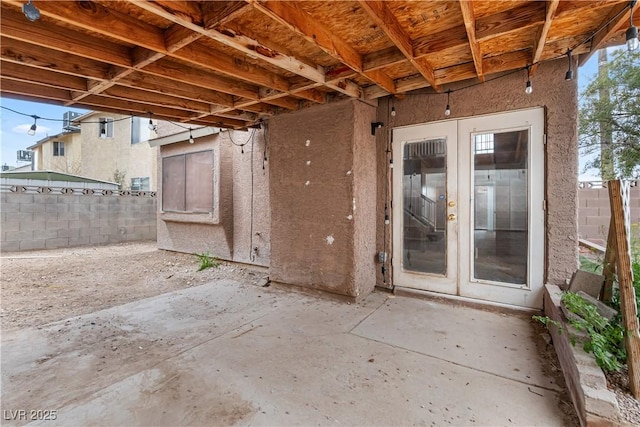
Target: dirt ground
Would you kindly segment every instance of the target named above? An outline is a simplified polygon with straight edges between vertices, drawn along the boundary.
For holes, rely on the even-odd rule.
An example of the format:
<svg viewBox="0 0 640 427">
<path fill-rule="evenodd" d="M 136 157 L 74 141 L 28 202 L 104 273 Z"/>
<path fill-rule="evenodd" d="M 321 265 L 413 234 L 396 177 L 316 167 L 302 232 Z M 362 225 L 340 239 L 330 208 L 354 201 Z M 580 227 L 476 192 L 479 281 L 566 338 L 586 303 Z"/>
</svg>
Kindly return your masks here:
<svg viewBox="0 0 640 427">
<path fill-rule="evenodd" d="M 195 255 L 158 250 L 155 241 L 148 242 L 10 253 L 5 251 L 0 257 L 0 324 L 3 331 L 33 327 L 180 289 L 199 285 L 218 279 L 231 278 L 254 285 L 267 276 L 266 270 L 258 267 L 244 267 L 222 263 L 219 267 L 198 271 L 199 261 Z"/>
</svg>

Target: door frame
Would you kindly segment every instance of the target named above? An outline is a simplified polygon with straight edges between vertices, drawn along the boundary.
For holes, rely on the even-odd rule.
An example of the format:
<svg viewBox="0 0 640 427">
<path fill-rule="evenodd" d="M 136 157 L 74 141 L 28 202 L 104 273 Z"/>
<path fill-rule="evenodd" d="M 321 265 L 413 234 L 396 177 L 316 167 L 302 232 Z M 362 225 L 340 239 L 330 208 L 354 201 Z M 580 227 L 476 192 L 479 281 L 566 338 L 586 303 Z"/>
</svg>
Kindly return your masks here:
<svg viewBox="0 0 640 427">
<path fill-rule="evenodd" d="M 392 176 L 392 224 L 393 286 L 406 287 L 451 296 L 483 301 L 493 304 L 532 308 L 541 308 L 546 264 L 546 236 L 544 200 L 546 180 L 545 173 L 545 116 L 544 107 L 533 108 L 397 127 L 392 129 L 392 152 L 397 164 Z M 529 128 L 528 183 L 528 215 L 527 222 L 528 236 L 527 285 L 522 285 L 476 280 L 472 276 L 474 226 L 471 211 L 474 202 L 473 185 L 473 158 L 470 139 L 472 134 L 491 131 L 498 132 L 525 129 Z M 455 149 L 446 151 L 457 158 L 452 170 L 457 172 L 454 176 L 447 167 L 447 188 L 454 187 L 454 192 L 446 195 L 447 201 L 455 200 L 457 207 L 457 220 L 451 233 L 456 235 L 456 254 L 448 253 L 448 257 L 455 257 L 447 263 L 447 275 L 455 281 L 455 288 L 441 285 L 435 276 L 418 273 L 408 274 L 403 270 L 402 237 L 403 224 L 402 193 L 397 190 L 403 174 L 403 148 L 406 143 L 429 139 L 438 133 L 429 129 L 433 126 L 433 130 L 446 129 L 451 131 L 455 128 Z M 430 130 L 421 137 L 414 137 L 421 130 Z M 456 264 L 456 271 L 449 271 L 449 265 Z M 505 124 L 495 126 L 495 120 Z M 402 138 L 414 134 L 413 139 Z M 448 142 L 452 135 L 446 135 Z"/>
</svg>

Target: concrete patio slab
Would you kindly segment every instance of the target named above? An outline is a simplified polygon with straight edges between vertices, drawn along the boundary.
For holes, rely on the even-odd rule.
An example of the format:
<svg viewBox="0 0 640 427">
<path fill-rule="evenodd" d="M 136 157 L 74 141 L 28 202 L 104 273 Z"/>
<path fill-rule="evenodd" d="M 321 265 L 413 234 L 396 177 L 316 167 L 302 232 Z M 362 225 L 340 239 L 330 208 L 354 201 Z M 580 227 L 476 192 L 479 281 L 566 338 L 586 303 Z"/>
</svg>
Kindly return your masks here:
<svg viewBox="0 0 640 427">
<path fill-rule="evenodd" d="M 504 337 L 511 329 L 497 328 L 495 343 L 504 345 L 491 351 L 479 330 L 510 322 L 510 317 L 446 304 L 373 294 L 360 304 L 348 304 L 223 280 L 51 324 L 39 329 L 16 331 L 2 335 L 2 407 L 5 425 L 39 424 L 54 425 L 510 425 L 567 425 L 557 404 L 559 390 L 539 370 L 539 361 L 525 349 L 534 347 L 524 321 L 515 322 L 516 336 Z M 481 369 L 463 359 L 454 344 L 461 343 L 468 355 L 492 354 L 504 362 L 511 356 L 524 360 L 510 364 L 493 364 L 490 369 Z M 6 415 L 22 409 L 56 410 L 56 420 L 7 419 Z M 419 320 L 430 310 L 443 317 L 436 326 L 454 340 L 444 340 Z M 531 378 L 512 374 L 513 368 L 520 366 Z M 455 326 L 456 321 L 483 319 L 470 323 L 466 328 Z M 395 338 L 394 327 L 408 330 Z M 524 370 L 527 357 L 532 366 Z"/>
</svg>

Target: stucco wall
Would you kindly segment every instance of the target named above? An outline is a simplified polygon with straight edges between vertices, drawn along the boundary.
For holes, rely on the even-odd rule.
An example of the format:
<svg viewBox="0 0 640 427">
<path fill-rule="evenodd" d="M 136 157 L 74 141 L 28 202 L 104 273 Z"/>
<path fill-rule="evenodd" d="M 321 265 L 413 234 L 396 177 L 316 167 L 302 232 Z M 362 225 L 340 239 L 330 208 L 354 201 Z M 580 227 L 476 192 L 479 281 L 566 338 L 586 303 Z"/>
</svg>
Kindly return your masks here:
<svg viewBox="0 0 640 427">
<path fill-rule="evenodd" d="M 546 130 L 547 135 L 546 158 L 547 242 L 546 246 L 547 256 L 546 280 L 551 283 L 560 284 L 577 269 L 577 188 L 578 166 L 577 133 L 577 80 L 565 81 L 566 61 L 557 61 L 540 65 L 532 79 L 534 92 L 527 96 L 524 91 L 526 79 L 525 72 L 513 74 L 451 94 L 451 119 L 535 107 L 546 107 Z M 432 95 L 418 92 L 404 98 L 391 101 L 387 98 L 381 101 L 377 119 L 385 123 L 386 129 L 377 133 L 378 175 L 377 233 L 378 237 L 377 250 L 390 252 L 390 229 L 385 231 L 384 219 L 385 183 L 388 179 L 388 157 L 385 152 L 390 128 L 446 119 L 444 112 L 447 100 L 446 94 Z M 378 268 L 378 285 L 383 285 L 382 276 Z M 396 108 L 396 117 L 390 115 L 391 105 Z M 453 90 L 465 84 L 450 86 Z M 390 274 L 386 279 L 388 286 Z"/>
<path fill-rule="evenodd" d="M 174 219 L 170 220 L 162 213 L 162 189 L 160 184 L 158 191 L 158 248 L 190 253 L 208 252 L 219 259 L 269 266 L 270 254 L 270 219 L 268 186 L 269 180 L 269 162 L 263 162 L 265 142 L 262 130 L 245 132 L 234 132 L 230 138 L 229 131 L 196 139 L 194 144 L 184 142 L 161 146 L 157 177 L 162 177 L 162 157 L 206 150 L 214 150 L 214 201 L 216 222 L 207 224 L 182 222 Z M 245 144 L 242 148 L 233 144 Z"/>
<path fill-rule="evenodd" d="M 370 134 L 370 124 L 375 112 L 373 107 L 350 100 L 274 117 L 268 121 L 268 144 L 270 164 L 271 232 L 271 280 L 356 298 L 372 289 L 374 277 L 373 269 L 375 184 L 374 174 L 375 152 L 374 139 Z"/>
</svg>

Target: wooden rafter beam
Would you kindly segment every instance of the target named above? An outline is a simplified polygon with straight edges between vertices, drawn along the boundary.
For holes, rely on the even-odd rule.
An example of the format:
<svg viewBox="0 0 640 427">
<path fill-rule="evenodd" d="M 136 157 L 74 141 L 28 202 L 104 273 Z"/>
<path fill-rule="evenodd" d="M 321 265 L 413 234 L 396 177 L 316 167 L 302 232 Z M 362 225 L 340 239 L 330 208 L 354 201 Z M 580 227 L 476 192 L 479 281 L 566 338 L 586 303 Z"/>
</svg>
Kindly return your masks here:
<svg viewBox="0 0 640 427">
<path fill-rule="evenodd" d="M 560 2 L 559 0 L 546 0 L 546 15 L 544 24 L 542 26 L 536 39 L 536 44 L 533 52 L 533 56 L 531 62 L 535 68 L 532 68 L 531 72 L 533 73 L 537 67 L 538 63 L 541 59 L 546 44 L 549 31 Z"/>
<path fill-rule="evenodd" d="M 275 51 L 248 37 L 241 34 L 228 31 L 222 32 L 195 24 L 184 18 L 176 15 L 152 2 L 128 0 L 134 5 L 168 20 L 202 34 L 219 43 L 284 70 L 306 78 L 352 97 L 360 97 L 361 91 L 359 87 L 352 82 L 340 82 L 340 84 L 330 84 L 325 77 L 323 68 L 319 66 L 313 66 L 292 56 L 284 54 L 280 51 Z"/>
<path fill-rule="evenodd" d="M 436 82 L 433 68 L 425 58 L 415 58 L 413 50 L 412 42 L 397 19 L 382 0 L 358 0 L 361 6 L 376 24 L 398 48 L 418 71 L 431 85 L 436 90 L 441 90 Z"/>
<path fill-rule="evenodd" d="M 591 49 L 589 53 L 584 55 L 581 55 L 579 61 L 579 66 L 581 66 L 598 50 L 602 47 L 605 43 L 617 30 L 620 25 L 624 22 L 628 22 L 630 16 L 631 10 L 629 7 L 629 3 L 624 3 L 614 7 L 608 15 L 603 19 L 602 23 L 610 22 L 609 24 L 594 35 L 591 41 Z M 640 8 L 637 3 L 634 10 L 638 10 Z"/>
<path fill-rule="evenodd" d="M 391 93 L 395 93 L 394 81 L 380 70 L 363 71 L 363 58 L 354 48 L 343 40 L 337 37 L 320 22 L 301 9 L 296 3 L 277 1 L 259 2 L 252 0 L 255 9 L 283 25 L 304 38 L 309 42 L 319 47 L 326 53 L 341 62 Z"/>
<path fill-rule="evenodd" d="M 467 0 L 461 0 L 459 3 L 463 18 L 469 45 L 471 50 L 477 76 L 480 81 L 484 81 L 484 75 L 482 65 L 482 54 L 479 43 L 476 38 L 476 20 L 472 2 Z"/>
<path fill-rule="evenodd" d="M 243 1 L 209 1 L 202 4 L 203 22 L 205 28 L 210 29 L 215 28 L 228 22 L 233 20 L 244 13 L 253 6 L 251 4 Z"/>
</svg>

